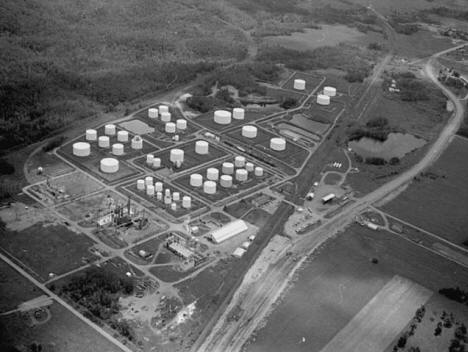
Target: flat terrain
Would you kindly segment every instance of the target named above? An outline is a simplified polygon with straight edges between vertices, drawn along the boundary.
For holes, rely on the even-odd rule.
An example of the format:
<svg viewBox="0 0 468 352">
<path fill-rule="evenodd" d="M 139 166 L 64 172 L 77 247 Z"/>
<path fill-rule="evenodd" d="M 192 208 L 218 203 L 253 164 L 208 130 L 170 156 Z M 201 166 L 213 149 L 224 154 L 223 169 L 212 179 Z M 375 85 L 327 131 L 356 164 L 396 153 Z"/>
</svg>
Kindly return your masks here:
<svg viewBox="0 0 468 352">
<path fill-rule="evenodd" d="M 466 185 L 468 178 L 468 169 L 465 164 L 468 157 L 468 139 L 460 137 L 455 138 L 439 160 L 425 173 L 417 177 L 408 188 L 397 198 L 384 206 L 383 209 L 392 215 L 428 231 L 432 232 L 444 238 L 457 244 L 461 244 L 468 239 L 465 229 L 468 225 L 468 218 L 465 213 L 468 206 L 468 189 Z"/>
</svg>

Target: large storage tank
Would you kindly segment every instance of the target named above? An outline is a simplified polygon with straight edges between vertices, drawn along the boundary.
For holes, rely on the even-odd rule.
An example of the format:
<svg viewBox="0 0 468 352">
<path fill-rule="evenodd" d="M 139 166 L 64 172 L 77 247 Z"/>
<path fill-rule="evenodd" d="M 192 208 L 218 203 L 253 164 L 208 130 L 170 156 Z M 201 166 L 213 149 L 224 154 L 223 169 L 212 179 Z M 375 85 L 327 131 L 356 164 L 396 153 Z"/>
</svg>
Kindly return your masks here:
<svg viewBox="0 0 468 352">
<path fill-rule="evenodd" d="M 105 125 L 105 135 L 112 136 L 114 136 L 116 133 L 116 126 L 113 124 L 109 124 Z"/>
<path fill-rule="evenodd" d="M 293 85 L 294 89 L 299 90 L 305 90 L 306 86 L 306 81 L 302 79 L 295 79 Z"/>
<path fill-rule="evenodd" d="M 325 86 L 323 90 L 323 94 L 329 96 L 329 97 L 333 97 L 336 96 L 336 88 L 334 87 L 329 86 Z"/>
<path fill-rule="evenodd" d="M 220 178 L 220 183 L 221 187 L 228 188 L 232 187 L 233 182 L 232 177 L 231 175 L 222 175 Z"/>
<path fill-rule="evenodd" d="M 234 108 L 232 117 L 237 120 L 244 120 L 245 116 L 245 110 L 242 108 Z"/>
<path fill-rule="evenodd" d="M 116 143 L 112 145 L 112 154 L 119 156 L 124 154 L 124 145 L 120 143 Z"/>
<path fill-rule="evenodd" d="M 250 162 L 247 162 L 245 165 L 246 170 L 249 172 L 255 171 L 254 170 L 254 164 Z"/>
<path fill-rule="evenodd" d="M 149 109 L 148 110 L 148 117 L 152 119 L 154 119 L 158 118 L 158 115 L 159 113 L 157 108 L 151 108 Z"/>
<path fill-rule="evenodd" d="M 170 161 L 173 163 L 178 163 L 176 162 L 182 163 L 184 160 L 184 151 L 181 149 L 171 149 L 170 154 Z"/>
<path fill-rule="evenodd" d="M 141 150 L 143 147 L 143 139 L 139 136 L 138 135 L 133 138 L 132 139 L 131 144 L 131 148 L 137 150 Z"/>
<path fill-rule="evenodd" d="M 141 191 L 145 189 L 145 181 L 143 179 L 139 179 L 138 181 L 137 179 L 137 189 Z"/>
<path fill-rule="evenodd" d="M 161 158 L 157 157 L 159 158 L 154 158 L 152 163 L 152 167 L 156 169 L 156 168 L 160 168 L 161 166 Z"/>
<path fill-rule="evenodd" d="M 91 152 L 91 148 L 89 143 L 83 142 L 78 142 L 73 144 L 73 155 L 80 157 L 84 157 L 89 156 Z"/>
<path fill-rule="evenodd" d="M 145 179 L 145 184 L 146 186 L 153 185 L 154 180 L 152 176 L 146 176 Z"/>
<path fill-rule="evenodd" d="M 98 146 L 102 148 L 109 148 L 110 146 L 110 140 L 108 136 L 100 136 L 98 139 Z"/>
<path fill-rule="evenodd" d="M 191 207 L 191 197 L 189 196 L 183 196 L 182 201 L 182 207 L 186 209 L 190 209 Z"/>
<path fill-rule="evenodd" d="M 203 185 L 203 190 L 205 194 L 215 194 L 217 189 L 217 185 L 216 182 L 208 180 L 209 181 L 205 181 Z"/>
<path fill-rule="evenodd" d="M 199 140 L 201 141 L 195 141 L 195 152 L 200 155 L 204 155 L 209 153 L 209 143 L 206 141 Z"/>
<path fill-rule="evenodd" d="M 163 190 L 163 183 L 159 181 L 155 182 L 155 190 L 158 192 L 162 192 Z"/>
<path fill-rule="evenodd" d="M 153 164 L 154 156 L 153 154 L 147 154 L 146 159 L 146 161 L 147 165 L 151 166 Z"/>
<path fill-rule="evenodd" d="M 234 173 L 234 164 L 230 162 L 223 162 L 222 167 L 222 173 L 225 174 L 230 175 Z"/>
<path fill-rule="evenodd" d="M 156 192 L 156 196 L 157 200 L 161 201 L 163 199 L 163 195 L 162 192 L 158 191 L 160 192 Z"/>
<path fill-rule="evenodd" d="M 317 104 L 322 105 L 329 105 L 330 103 L 330 97 L 328 95 L 320 94 L 317 97 Z"/>
<path fill-rule="evenodd" d="M 261 167 L 255 167 L 255 168 L 254 172 L 255 176 L 259 177 L 263 176 L 264 172 L 263 168 Z"/>
<path fill-rule="evenodd" d="M 183 131 L 187 129 L 187 120 L 183 119 L 177 119 L 176 122 L 176 126 L 177 130 Z"/>
<path fill-rule="evenodd" d="M 243 169 L 236 169 L 236 175 L 235 173 L 236 179 L 236 180 L 242 182 L 247 181 L 248 177 L 248 173 L 247 170 Z"/>
<path fill-rule="evenodd" d="M 89 141 L 96 141 L 97 139 L 97 131 L 94 129 L 87 129 L 86 132 L 86 140 Z"/>
<path fill-rule="evenodd" d="M 221 110 L 216 110 L 214 113 L 214 122 L 218 124 L 225 125 L 230 124 L 231 122 L 231 114 L 229 111 Z"/>
<path fill-rule="evenodd" d="M 242 127 L 242 136 L 248 138 L 256 138 L 257 136 L 257 127 L 250 125 L 246 125 Z"/>
<path fill-rule="evenodd" d="M 107 173 L 114 173 L 118 172 L 119 168 L 119 162 L 117 159 L 113 158 L 103 158 L 100 162 L 100 168 L 102 172 Z"/>
<path fill-rule="evenodd" d="M 217 181 L 219 178 L 219 170 L 216 168 L 208 168 L 207 171 L 207 179 L 213 181 Z"/>
<path fill-rule="evenodd" d="M 120 142 L 124 143 L 128 142 L 129 138 L 129 133 L 126 131 L 118 131 L 117 134 L 117 141 Z"/>
<path fill-rule="evenodd" d="M 284 151 L 286 148 L 286 141 L 284 138 L 280 138 L 274 137 L 276 138 L 271 138 L 270 143 L 270 148 L 275 151 Z"/>
<path fill-rule="evenodd" d="M 173 192 L 173 201 L 180 201 L 180 192 Z"/>
<path fill-rule="evenodd" d="M 169 112 L 162 112 L 160 113 L 161 119 L 161 121 L 164 122 L 170 122 L 171 120 L 171 113 Z"/>
<path fill-rule="evenodd" d="M 161 113 L 165 113 L 169 112 L 169 107 L 165 105 L 160 105 L 159 107 L 159 111 L 160 115 Z"/>
<path fill-rule="evenodd" d="M 190 175 L 190 185 L 193 187 L 201 187 L 203 183 L 203 176 L 199 174 L 194 174 Z"/>
<path fill-rule="evenodd" d="M 240 156 L 236 156 L 234 161 L 235 167 L 240 168 L 245 166 L 246 159 L 244 158 L 246 157 Z"/>
<path fill-rule="evenodd" d="M 172 134 L 176 132 L 176 124 L 172 122 L 167 122 L 165 125 L 165 132 L 168 133 Z"/>
<path fill-rule="evenodd" d="M 146 187 L 146 194 L 149 196 L 154 196 L 155 194 L 155 189 L 153 185 L 150 185 Z"/>
</svg>

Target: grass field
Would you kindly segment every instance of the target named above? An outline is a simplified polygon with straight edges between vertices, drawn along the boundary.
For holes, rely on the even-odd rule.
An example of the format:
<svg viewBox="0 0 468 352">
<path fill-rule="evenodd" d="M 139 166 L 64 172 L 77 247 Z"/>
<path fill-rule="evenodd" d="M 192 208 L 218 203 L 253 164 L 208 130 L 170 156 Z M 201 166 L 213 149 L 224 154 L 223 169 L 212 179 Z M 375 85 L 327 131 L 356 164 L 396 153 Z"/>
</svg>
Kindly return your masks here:
<svg viewBox="0 0 468 352">
<path fill-rule="evenodd" d="M 33 178 L 33 182 L 38 182 L 46 179 L 47 174 L 47 176 L 55 177 L 73 171 L 73 167 L 68 164 L 64 162 L 52 153 L 47 153 L 40 151 L 32 156 L 28 161 L 25 166 L 27 171 Z M 46 175 L 39 175 L 37 175 L 37 167 L 41 167 L 44 169 Z"/>
<path fill-rule="evenodd" d="M 316 96 L 312 96 L 308 101 L 305 109 L 301 110 L 301 113 L 308 118 L 317 122 L 329 124 L 333 123 L 337 116 L 340 111 L 344 108 L 343 104 L 335 100 L 331 99 L 330 105 L 326 106 L 321 106 L 316 103 Z"/>
<path fill-rule="evenodd" d="M 306 351 L 310 352 L 321 351 L 338 332 L 344 328 L 363 307 L 396 275 L 402 276 L 435 292 L 444 287 L 464 286 L 468 280 L 468 271 L 458 265 L 385 231 L 373 231 L 355 224 L 336 238 L 326 243 L 315 257 L 310 258 L 298 275 L 294 285 L 290 288 L 269 317 L 265 326 L 255 333 L 255 341 L 251 340 L 246 350 L 258 352 L 271 351 Z M 372 257 L 378 260 L 377 265 L 371 262 Z M 413 314 L 419 306 L 414 306 Z M 307 341 L 302 343 L 303 336 Z"/>
<path fill-rule="evenodd" d="M 165 265 L 163 266 L 155 266 L 150 268 L 150 272 L 154 275 L 159 279 L 165 282 L 175 282 L 181 280 L 196 271 L 200 269 L 200 267 L 194 267 L 185 271 L 179 270 L 177 266 L 171 265 Z"/>
<path fill-rule="evenodd" d="M 343 177 L 341 174 L 333 172 L 329 172 L 325 177 L 323 182 L 327 185 L 336 185 L 341 181 Z"/>
<path fill-rule="evenodd" d="M 240 120 L 232 118 L 230 124 L 224 125 L 218 124 L 214 122 L 214 111 L 209 112 L 198 116 L 194 118 L 195 122 L 209 129 L 217 132 L 221 132 L 234 127 L 239 126 L 250 123 L 266 116 L 262 111 L 260 111 L 245 109 L 245 115 L 243 120 Z"/>
<path fill-rule="evenodd" d="M 104 187 L 86 174 L 80 171 L 77 171 L 70 174 L 58 177 L 50 181 L 51 186 L 59 188 L 64 188 L 65 194 L 69 195 L 69 198 L 75 198 L 80 197 L 99 190 Z"/>
<path fill-rule="evenodd" d="M 312 74 L 301 72 L 295 72 L 282 86 L 283 89 L 287 89 L 294 90 L 300 93 L 310 93 L 319 86 L 321 82 L 325 77 L 316 74 Z M 306 87 L 305 91 L 298 91 L 294 89 L 294 80 L 296 79 L 302 79 L 306 81 Z"/>
<path fill-rule="evenodd" d="M 38 223 L 21 231 L 5 231 L 0 238 L 0 246 L 11 255 L 22 263 L 32 273 L 41 281 L 47 280 L 49 273 L 62 274 L 86 264 L 95 260 L 97 256 L 93 255 L 89 250 L 95 243 L 85 235 L 76 233 L 70 230 L 65 225 L 55 224 Z"/>
<path fill-rule="evenodd" d="M 461 244 L 468 239 L 465 229 L 468 225 L 468 218 L 465 213 L 468 206 L 468 189 L 465 184 L 468 179 L 468 169 L 465 163 L 468 157 L 468 138 L 456 137 L 445 152 L 427 172 L 417 177 L 409 187 L 397 198 L 384 206 L 383 209 L 394 216 L 438 235 L 457 244 Z"/>
</svg>

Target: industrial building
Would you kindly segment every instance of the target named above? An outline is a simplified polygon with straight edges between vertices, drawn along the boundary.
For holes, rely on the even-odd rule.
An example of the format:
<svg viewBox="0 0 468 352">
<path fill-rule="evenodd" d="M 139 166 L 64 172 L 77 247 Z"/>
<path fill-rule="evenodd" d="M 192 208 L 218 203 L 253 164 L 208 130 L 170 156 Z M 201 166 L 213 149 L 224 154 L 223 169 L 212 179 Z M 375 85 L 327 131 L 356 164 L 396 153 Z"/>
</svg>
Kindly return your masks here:
<svg viewBox="0 0 468 352">
<path fill-rule="evenodd" d="M 242 220 L 238 219 L 227 224 L 222 227 L 215 230 L 210 234 L 210 238 L 214 243 L 218 244 L 233 237 L 242 233 L 248 229 L 247 224 Z"/>
</svg>

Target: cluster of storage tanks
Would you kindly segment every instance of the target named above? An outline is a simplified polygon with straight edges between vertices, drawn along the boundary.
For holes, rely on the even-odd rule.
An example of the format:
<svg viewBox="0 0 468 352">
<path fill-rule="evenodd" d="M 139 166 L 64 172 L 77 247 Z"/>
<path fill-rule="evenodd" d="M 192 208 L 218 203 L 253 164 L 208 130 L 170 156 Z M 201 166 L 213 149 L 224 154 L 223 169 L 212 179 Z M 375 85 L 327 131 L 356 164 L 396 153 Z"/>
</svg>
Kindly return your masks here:
<svg viewBox="0 0 468 352">
<path fill-rule="evenodd" d="M 234 108 L 232 112 L 225 110 L 217 110 L 214 112 L 213 119 L 215 123 L 222 125 L 229 125 L 232 121 L 232 119 L 237 120 L 244 120 L 245 116 L 245 110 L 242 108 Z"/>
<path fill-rule="evenodd" d="M 155 182 L 153 176 L 148 176 L 143 179 L 137 180 L 137 191 L 145 192 L 147 196 L 154 198 L 162 203 L 167 206 L 170 206 L 171 210 L 176 211 L 180 207 L 186 209 L 190 209 L 192 206 L 192 198 L 187 195 L 183 195 L 179 192 L 176 191 L 172 192 L 170 188 L 166 188 L 163 182 L 157 181 Z"/>
<path fill-rule="evenodd" d="M 335 87 L 327 86 L 325 86 L 322 93 L 317 95 L 317 101 L 316 99 L 317 104 L 322 105 L 330 105 L 331 97 L 335 97 L 337 92 Z M 294 79 L 293 87 L 295 90 L 304 91 L 306 88 L 306 81 L 303 79 Z"/>
<path fill-rule="evenodd" d="M 249 179 L 249 175 L 254 175 L 254 177 L 261 177 L 264 175 L 264 171 L 262 167 L 256 166 L 252 162 L 247 162 L 245 156 L 236 156 L 233 163 L 231 162 L 223 162 L 221 168 L 221 169 L 213 167 L 207 168 L 205 177 L 201 174 L 196 173 L 190 175 L 190 185 L 195 188 L 203 188 L 203 192 L 206 194 L 216 194 L 218 185 L 223 188 L 229 188 L 233 187 L 234 180 L 238 182 L 245 182 Z"/>
<path fill-rule="evenodd" d="M 180 168 L 184 161 L 185 157 L 185 153 L 183 149 L 174 148 L 169 151 L 169 160 L 175 168 Z M 209 152 L 209 143 L 203 140 L 195 141 L 195 153 L 201 155 L 207 155 Z M 160 157 L 156 157 L 152 154 L 147 154 L 146 158 L 146 162 L 147 166 L 156 169 L 162 168 L 162 162 Z"/>
<path fill-rule="evenodd" d="M 152 108 L 148 109 L 148 117 L 151 119 L 160 119 L 161 122 L 165 123 L 165 132 L 169 134 L 174 134 L 184 132 L 187 130 L 187 120 L 183 119 L 178 119 L 174 122 L 171 122 L 172 116 L 167 105 L 161 105 L 157 108 Z"/>
<path fill-rule="evenodd" d="M 283 138 L 278 137 L 274 137 L 270 139 L 270 149 L 276 151 L 282 151 L 286 150 L 286 140 Z M 258 130 L 256 126 L 250 125 L 246 125 L 242 127 L 241 131 L 241 135 L 246 138 L 253 139 L 257 138 Z"/>
<path fill-rule="evenodd" d="M 98 148 L 106 149 L 110 149 L 113 155 L 120 156 L 124 154 L 125 148 L 125 143 L 130 142 L 131 149 L 135 150 L 139 150 L 143 149 L 143 140 L 139 135 L 135 136 L 130 140 L 128 131 L 117 131 L 115 124 L 107 124 L 104 128 L 104 135 L 98 136 L 97 130 L 93 129 L 87 129 L 85 133 L 85 138 L 86 142 L 77 142 L 73 144 L 72 148 L 73 155 L 80 157 L 88 157 L 91 153 L 91 143 L 97 143 Z M 119 163 L 117 159 L 113 158 L 105 158 L 100 161 L 100 168 L 102 172 L 109 173 L 114 173 L 118 171 L 119 167 Z M 115 137 L 118 142 L 111 144 L 111 138 Z"/>
</svg>

